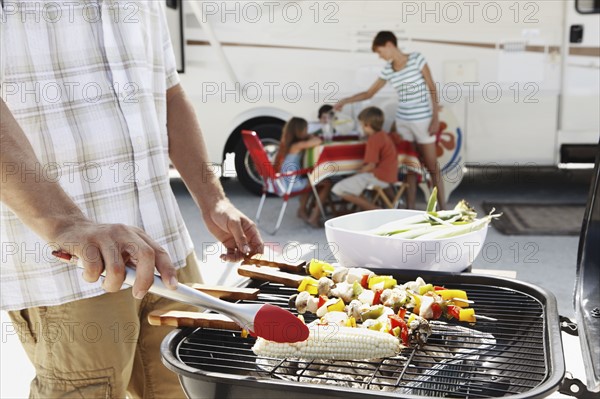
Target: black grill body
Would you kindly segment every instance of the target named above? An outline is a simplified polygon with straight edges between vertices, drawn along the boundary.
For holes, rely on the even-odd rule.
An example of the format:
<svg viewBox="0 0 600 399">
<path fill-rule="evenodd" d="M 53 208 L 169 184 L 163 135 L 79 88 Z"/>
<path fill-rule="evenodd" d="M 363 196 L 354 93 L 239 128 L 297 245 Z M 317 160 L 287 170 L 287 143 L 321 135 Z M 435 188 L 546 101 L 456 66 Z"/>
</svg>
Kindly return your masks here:
<svg viewBox="0 0 600 399">
<path fill-rule="evenodd" d="M 404 349 L 398 357 L 376 361 L 340 362 L 258 359 L 251 350 L 254 338 L 241 338 L 239 332 L 204 329 L 176 329 L 164 339 L 161 350 L 165 365 L 178 374 L 189 398 L 312 398 L 388 398 L 392 397 L 415 398 L 433 397 L 478 398 L 496 397 L 527 398 L 546 397 L 557 389 L 564 376 L 565 371 L 556 301 L 553 295 L 536 286 L 513 280 L 468 274 L 422 276 L 428 283 L 466 290 L 475 304 L 476 313 L 496 318 L 498 322 L 480 321 L 473 325 L 463 323 L 432 321 L 433 333 L 424 347 Z M 288 299 L 296 290 L 276 284 L 251 281 L 250 285 L 261 289 L 257 302 L 268 302 L 286 308 Z M 400 282 L 414 278 L 400 275 L 397 270 L 378 270 L 377 274 L 393 274 Z"/>
</svg>

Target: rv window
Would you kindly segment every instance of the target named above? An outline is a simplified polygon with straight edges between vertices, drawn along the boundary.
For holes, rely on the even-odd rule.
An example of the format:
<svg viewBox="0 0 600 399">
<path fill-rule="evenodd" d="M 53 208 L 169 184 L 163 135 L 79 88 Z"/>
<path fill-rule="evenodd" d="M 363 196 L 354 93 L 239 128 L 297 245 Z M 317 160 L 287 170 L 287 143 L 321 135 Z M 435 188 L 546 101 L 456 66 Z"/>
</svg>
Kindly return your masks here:
<svg viewBox="0 0 600 399">
<path fill-rule="evenodd" d="M 576 0 L 575 6 L 577 11 L 582 14 L 600 13 L 600 0 Z"/>
</svg>

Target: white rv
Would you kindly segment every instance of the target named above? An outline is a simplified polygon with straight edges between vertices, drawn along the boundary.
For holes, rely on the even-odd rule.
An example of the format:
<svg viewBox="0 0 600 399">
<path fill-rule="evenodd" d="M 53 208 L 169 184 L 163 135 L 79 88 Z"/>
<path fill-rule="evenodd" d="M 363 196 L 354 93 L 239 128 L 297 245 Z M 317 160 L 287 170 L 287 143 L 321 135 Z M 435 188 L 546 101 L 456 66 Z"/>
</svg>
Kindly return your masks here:
<svg viewBox="0 0 600 399">
<path fill-rule="evenodd" d="M 283 123 L 293 115 L 315 120 L 318 106 L 369 88 L 385 63 L 370 50 L 372 37 L 380 30 L 393 30 L 399 38 L 399 47 L 406 52 L 419 51 L 426 57 L 434 78 L 446 113 L 454 116 L 463 134 L 459 159 L 461 165 L 558 166 L 568 163 L 592 162 L 598 145 L 600 125 L 600 39 L 599 22 L 600 0 L 482 1 L 280 1 L 167 1 L 169 22 L 180 66 L 183 85 L 195 105 L 213 162 L 221 166 L 229 153 L 235 153 L 235 172 L 243 185 L 254 192 L 259 189 L 260 179 L 254 172 L 240 137 L 241 129 L 255 129 L 270 150 L 275 150 Z M 396 95 L 387 86 L 371 102 L 393 111 Z M 345 107 L 344 114 L 355 115 L 365 104 Z M 224 176 L 234 174 L 225 167 Z"/>
</svg>

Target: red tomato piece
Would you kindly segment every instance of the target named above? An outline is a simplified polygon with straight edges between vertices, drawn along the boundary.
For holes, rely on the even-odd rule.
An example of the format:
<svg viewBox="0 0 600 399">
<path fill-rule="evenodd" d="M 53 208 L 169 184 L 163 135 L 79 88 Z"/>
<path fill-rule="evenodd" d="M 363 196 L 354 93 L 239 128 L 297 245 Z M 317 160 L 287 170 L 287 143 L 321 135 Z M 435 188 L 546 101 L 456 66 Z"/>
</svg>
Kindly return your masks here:
<svg viewBox="0 0 600 399">
<path fill-rule="evenodd" d="M 459 318 L 460 320 L 460 310 L 461 308 L 455 305 L 449 304 L 448 306 L 447 304 L 446 310 L 448 315 L 458 320 Z"/>
<path fill-rule="evenodd" d="M 441 317 L 442 313 L 442 309 L 439 303 L 434 302 L 431 306 L 431 309 L 433 313 L 432 319 L 438 319 Z"/>
<path fill-rule="evenodd" d="M 406 308 L 400 308 L 398 312 L 398 316 L 402 319 L 404 319 L 406 314 Z"/>
<path fill-rule="evenodd" d="M 375 293 L 373 301 L 373 305 L 377 305 L 381 303 L 380 299 L 382 291 L 383 290 L 375 290 Z"/>
<path fill-rule="evenodd" d="M 318 300 L 318 304 L 317 308 L 319 308 L 323 305 L 328 301 L 328 298 L 325 296 L 321 295 Z"/>
<path fill-rule="evenodd" d="M 361 286 L 364 288 L 368 288 L 368 283 L 369 275 L 363 275 L 362 279 L 361 280 Z"/>
</svg>

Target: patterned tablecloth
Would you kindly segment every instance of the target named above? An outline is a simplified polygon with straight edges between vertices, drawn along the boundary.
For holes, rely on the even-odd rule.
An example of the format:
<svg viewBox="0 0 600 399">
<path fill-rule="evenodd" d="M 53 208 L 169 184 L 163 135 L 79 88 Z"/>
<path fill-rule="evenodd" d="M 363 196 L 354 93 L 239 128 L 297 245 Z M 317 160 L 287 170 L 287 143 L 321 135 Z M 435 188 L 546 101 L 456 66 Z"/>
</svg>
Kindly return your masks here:
<svg viewBox="0 0 600 399">
<path fill-rule="evenodd" d="M 365 149 L 365 143 L 358 141 L 343 141 L 345 137 L 334 137 L 334 142 L 325 144 L 305 152 L 305 167 L 316 166 L 311 176 L 313 184 L 331 176 L 353 174 L 361 167 Z M 448 201 L 450 194 L 461 182 L 464 172 L 464 140 L 463 133 L 449 107 L 443 107 L 440 113 L 440 125 L 436 137 L 436 149 L 437 161 L 440 167 L 446 200 Z M 423 176 L 424 170 L 411 144 L 405 141 L 398 141 L 397 146 L 401 168 L 407 167 Z M 419 184 L 422 190 L 426 190 L 427 184 Z M 424 191 L 426 198 L 429 194 Z"/>
<path fill-rule="evenodd" d="M 353 174 L 362 166 L 365 152 L 366 144 L 364 141 L 355 141 L 336 141 L 323 144 L 305 151 L 304 162 L 304 167 L 315 167 L 310 177 L 314 185 L 331 176 Z M 397 145 L 399 163 L 401 167 L 406 167 L 418 171 L 422 170 L 417 153 L 411 147 L 409 143 L 405 142 Z"/>
</svg>

